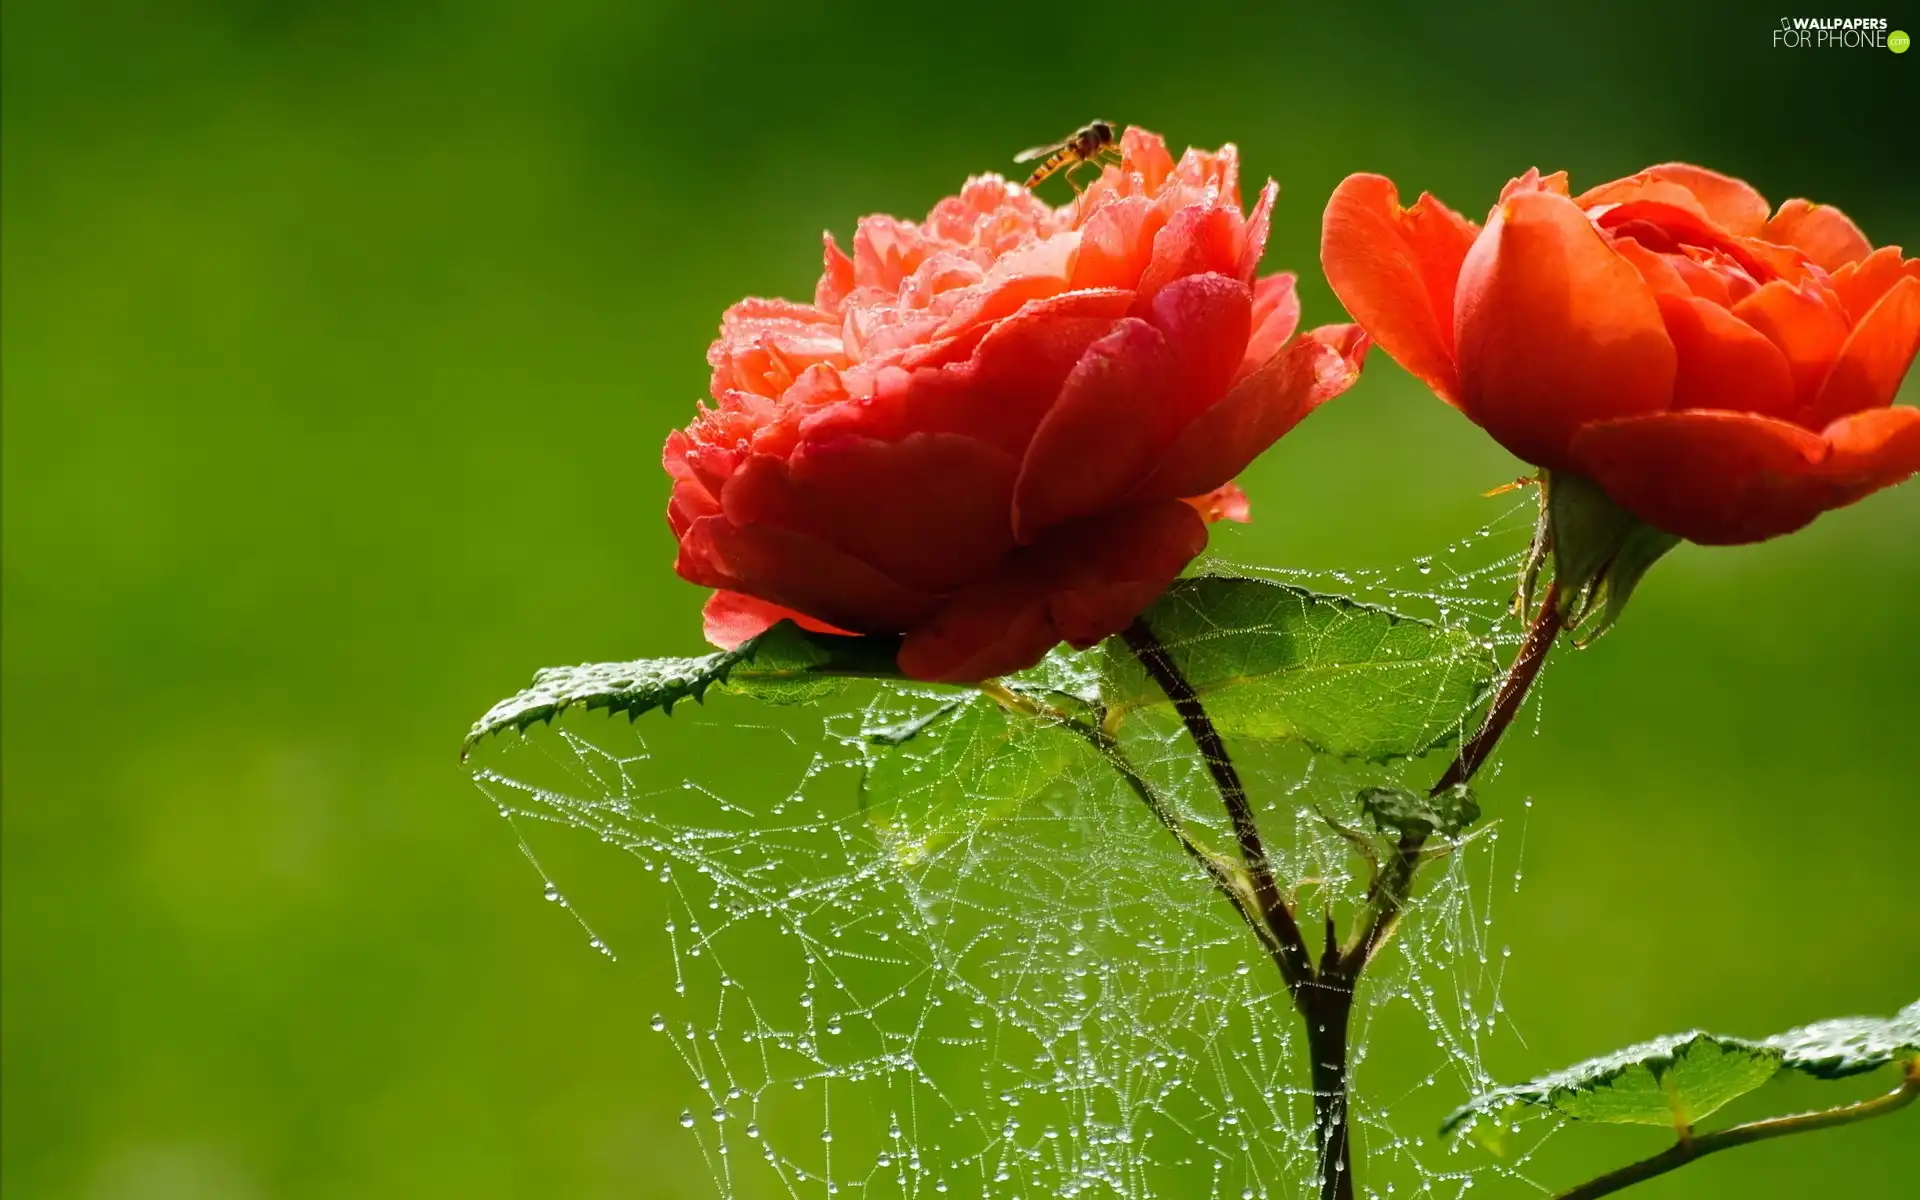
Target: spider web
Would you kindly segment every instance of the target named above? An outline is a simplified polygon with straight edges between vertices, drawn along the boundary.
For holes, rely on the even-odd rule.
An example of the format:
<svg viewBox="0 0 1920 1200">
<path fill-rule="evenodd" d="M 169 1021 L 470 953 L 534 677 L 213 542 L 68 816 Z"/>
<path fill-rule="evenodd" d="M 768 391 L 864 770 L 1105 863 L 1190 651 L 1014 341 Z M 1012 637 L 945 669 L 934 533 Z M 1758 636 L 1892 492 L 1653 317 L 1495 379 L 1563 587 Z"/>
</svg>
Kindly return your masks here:
<svg viewBox="0 0 1920 1200">
<path fill-rule="evenodd" d="M 1295 1197 L 1315 1167 L 1304 1035 L 1276 971 L 1246 927 L 1142 804 L 1103 763 L 1072 769 L 1030 800 L 979 808 L 959 832 L 906 855 L 860 792 L 872 731 L 929 713 L 951 691 L 873 686 L 840 705 L 776 707 L 732 696 L 631 725 L 581 713 L 501 748 L 475 776 L 543 877 L 549 901 L 570 905 L 529 841 L 552 829 L 584 831 L 631 857 L 663 890 L 664 919 L 649 944 L 620 948 L 643 962 L 659 998 L 632 1036 L 663 1038 L 686 1069 L 686 1156 L 704 1160 L 720 1197 Z M 1424 875 L 1404 923 L 1369 969 L 1354 1013 L 1351 1104 L 1361 1196 L 1462 1196 L 1492 1172 L 1520 1179 L 1530 1152 L 1499 1166 L 1429 1135 L 1446 1109 L 1494 1083 L 1481 1063 L 1491 1039 L 1518 1036 L 1500 996 L 1509 951 L 1493 938 L 1494 911 L 1520 890 L 1526 810 L 1496 812 Z M 1444 764 L 1444 752 L 1392 768 L 1315 756 L 1299 745 L 1233 745 L 1282 887 L 1291 886 L 1311 943 L 1328 914 L 1344 929 L 1367 872 L 1330 821 L 1359 826 L 1354 792 L 1369 783 L 1423 788 Z M 1472 631 L 1481 642 L 1511 645 L 1518 631 L 1505 612 L 1534 505 L 1528 501 L 1440 553 L 1391 570 L 1313 573 L 1216 562 L 1214 568 L 1352 595 Z M 1215 846 L 1232 844 L 1208 776 L 1175 720 L 1129 720 L 1125 748 L 1192 830 Z M 576 909 L 593 948 L 615 954 Z M 888 802 L 911 808 L 917 788 Z"/>
</svg>

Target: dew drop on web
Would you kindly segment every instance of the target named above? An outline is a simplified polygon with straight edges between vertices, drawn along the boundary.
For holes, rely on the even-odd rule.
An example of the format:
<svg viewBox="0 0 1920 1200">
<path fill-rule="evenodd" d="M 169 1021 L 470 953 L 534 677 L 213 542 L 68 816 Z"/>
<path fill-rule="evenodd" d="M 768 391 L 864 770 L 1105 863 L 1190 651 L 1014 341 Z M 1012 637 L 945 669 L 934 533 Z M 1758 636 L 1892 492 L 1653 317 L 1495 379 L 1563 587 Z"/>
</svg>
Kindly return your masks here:
<svg viewBox="0 0 1920 1200">
<path fill-rule="evenodd" d="M 545 897 L 584 928 L 590 908 L 627 960 L 618 968 L 646 990 L 649 1062 L 680 1062 L 685 1140 L 674 1162 L 709 1165 L 717 1196 L 853 1194 L 871 1200 L 947 1195 L 1102 1197 L 1299 1195 L 1314 1166 L 1303 1032 L 1273 971 L 1236 918 L 1131 794 L 1104 775 L 1071 766 L 1052 790 L 910 846 L 861 805 L 860 767 L 873 745 L 863 733 L 924 714 L 952 693 L 864 686 L 845 709 L 765 706 L 724 694 L 633 725 L 584 713 L 512 744 L 509 763 L 475 777 L 540 873 Z M 1501 994 L 1513 950 L 1495 939 L 1499 909 L 1520 885 L 1526 811 L 1513 807 L 1435 869 L 1379 964 L 1355 1017 L 1355 1070 L 1381 1079 L 1406 1066 L 1368 1057 L 1377 1039 L 1427 1047 L 1411 1083 L 1356 1095 L 1354 1118 L 1372 1152 L 1363 1181 L 1372 1196 L 1457 1195 L 1479 1179 L 1523 1175 L 1526 1155 L 1500 1166 L 1432 1144 L 1396 1122 L 1395 1102 L 1418 1098 L 1422 1113 L 1489 1083 L 1486 1053 L 1514 1039 Z M 1230 570 L 1322 591 L 1344 591 L 1469 630 L 1476 642 L 1510 650 L 1518 632 L 1504 616 L 1533 514 L 1524 500 L 1502 524 L 1396 568 L 1316 574 L 1223 563 Z M 1302 905 L 1351 903 L 1364 870 L 1322 814 L 1359 824 L 1350 796 L 1381 768 L 1312 758 L 1283 746 L 1244 755 L 1279 874 L 1301 883 Z M 1130 752 L 1216 845 L 1232 842 L 1181 729 L 1143 713 L 1127 722 Z M 590 835 L 592 854 L 631 856 L 648 911 L 616 913 L 568 870 L 568 896 L 532 855 L 572 830 Z M 909 796 L 952 807 L 1002 776 L 955 779 L 921 756 Z M 1048 769 L 1040 746 L 983 743 L 994 772 Z M 923 746 L 942 763 L 972 736 L 949 728 Z"/>
</svg>

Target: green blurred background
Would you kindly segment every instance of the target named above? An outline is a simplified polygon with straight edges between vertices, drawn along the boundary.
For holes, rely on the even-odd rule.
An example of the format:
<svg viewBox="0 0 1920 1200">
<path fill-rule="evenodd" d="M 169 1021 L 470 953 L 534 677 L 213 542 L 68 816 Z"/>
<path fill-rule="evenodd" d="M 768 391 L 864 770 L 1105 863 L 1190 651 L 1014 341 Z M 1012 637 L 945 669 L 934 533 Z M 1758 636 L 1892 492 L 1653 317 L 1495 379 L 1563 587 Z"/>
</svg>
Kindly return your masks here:
<svg viewBox="0 0 1920 1200">
<path fill-rule="evenodd" d="M 1680 157 L 1844 206 L 1878 242 L 1920 243 L 1910 126 L 1920 55 L 1771 49 L 1773 15 L 1662 2 L 1591 8 L 832 4 L 386 2 L 95 3 L 8 0 L 4 12 L 4 1185 L 9 1197 L 711 1196 L 707 1170 L 674 1122 L 689 1096 L 681 1068 L 643 1028 L 662 963 L 592 954 L 453 759 L 467 723 L 541 664 L 696 650 L 699 594 L 673 577 L 657 447 L 704 392 L 703 351 L 724 305 L 745 294 L 808 294 L 822 230 L 875 210 L 917 215 L 963 178 L 1097 114 L 1161 129 L 1174 144 L 1239 141 L 1253 174 L 1284 183 L 1268 265 L 1300 268 L 1310 322 L 1338 316 L 1314 266 L 1320 202 L 1345 172 L 1378 169 L 1474 214 L 1526 166 L 1569 168 L 1580 186 Z M 1757 1034 L 1828 1014 L 1890 1011 L 1920 994 L 1920 900 L 1913 883 L 1920 485 L 1880 496 L 1774 545 L 1673 554 L 1611 638 L 1553 671 L 1538 737 L 1515 739 L 1490 804 L 1534 795 L 1523 905 L 1504 909 L 1508 1004 L 1529 1042 L 1494 1059 L 1509 1077 L 1690 1024 Z M 1500 451 L 1378 356 L 1366 379 L 1248 473 L 1258 521 L 1215 542 L 1231 558 L 1314 568 L 1403 565 L 1491 518 L 1480 491 L 1517 473 Z M 1658 1198 L 1894 1194 L 1911 1182 L 1912 1115 L 1724 1156 L 1635 1194 Z M 1658 1148 L 1654 1132 L 1563 1134 L 1551 1183 Z M 665 898 L 628 859 L 595 868 L 602 910 L 654 929 Z"/>
</svg>

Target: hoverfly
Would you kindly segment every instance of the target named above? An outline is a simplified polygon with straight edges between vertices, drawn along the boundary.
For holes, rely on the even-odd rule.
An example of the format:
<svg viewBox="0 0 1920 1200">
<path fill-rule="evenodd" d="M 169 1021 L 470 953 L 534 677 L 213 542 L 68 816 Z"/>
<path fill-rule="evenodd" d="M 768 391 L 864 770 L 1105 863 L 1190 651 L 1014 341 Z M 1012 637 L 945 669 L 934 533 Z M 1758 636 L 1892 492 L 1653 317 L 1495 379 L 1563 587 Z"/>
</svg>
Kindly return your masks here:
<svg viewBox="0 0 1920 1200">
<path fill-rule="evenodd" d="M 1041 160 L 1023 185 L 1030 190 L 1064 168 L 1069 183 L 1073 182 L 1073 174 L 1080 166 L 1118 159 L 1119 152 L 1115 144 L 1117 136 L 1114 124 L 1103 120 L 1094 120 L 1061 141 L 1028 149 L 1015 156 L 1014 161 L 1018 163 Z"/>
</svg>

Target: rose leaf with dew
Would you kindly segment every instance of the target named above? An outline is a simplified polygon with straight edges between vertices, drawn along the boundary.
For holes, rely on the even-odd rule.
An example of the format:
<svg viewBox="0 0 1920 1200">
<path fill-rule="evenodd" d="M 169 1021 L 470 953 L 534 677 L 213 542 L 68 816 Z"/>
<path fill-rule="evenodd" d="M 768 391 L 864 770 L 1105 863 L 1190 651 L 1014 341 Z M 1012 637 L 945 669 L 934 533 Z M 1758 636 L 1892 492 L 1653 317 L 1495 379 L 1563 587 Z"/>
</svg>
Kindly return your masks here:
<svg viewBox="0 0 1920 1200">
<path fill-rule="evenodd" d="M 1143 617 L 1223 734 L 1255 739 L 1299 741 L 1324 754 L 1373 761 L 1416 756 L 1456 737 L 1495 679 L 1498 667 L 1490 647 L 1467 630 L 1441 626 L 1358 601 L 1258 579 L 1222 576 L 1180 579 Z M 1167 705 L 1167 698 L 1125 647 L 1114 640 L 1100 648 L 1101 697 L 1113 722 L 1131 711 Z"/>
<path fill-rule="evenodd" d="M 1841 1079 L 1920 1056 L 1920 1005 L 1918 1001 L 1891 1018 L 1852 1017 L 1820 1022 L 1759 1040 L 1694 1031 L 1658 1038 L 1521 1083 L 1491 1090 L 1453 1111 L 1441 1125 L 1442 1135 L 1462 1130 L 1477 1134 L 1481 1122 L 1504 1125 L 1506 1111 L 1519 1105 L 1548 1109 L 1579 1121 L 1671 1127 L 1688 1137 L 1695 1125 L 1731 1101 L 1761 1086 L 1784 1068 L 1822 1079 Z M 1497 1150 L 1497 1138 L 1485 1139 Z"/>
<path fill-rule="evenodd" d="M 1358 795 L 1360 805 L 1381 831 L 1427 839 L 1437 833 L 1448 838 L 1456 838 L 1481 815 L 1481 809 L 1469 785 L 1458 784 L 1431 795 L 1390 787 L 1369 787 L 1361 789 Z"/>
<path fill-rule="evenodd" d="M 462 757 L 487 736 L 510 729 L 523 731 L 537 722 L 550 722 L 567 708 L 604 709 L 610 714 L 625 712 L 630 720 L 658 708 L 670 715 L 675 704 L 690 697 L 699 703 L 713 687 L 778 703 L 791 703 L 817 698 L 836 690 L 847 677 L 896 677 L 895 659 L 900 641 L 897 637 L 848 637 L 810 632 L 784 620 L 736 649 L 697 657 L 663 658 L 541 669 L 531 686 L 495 705 L 475 723 L 462 745 Z"/>
<path fill-rule="evenodd" d="M 991 693 L 978 692 L 943 703 L 928 712 L 891 724 L 863 729 L 865 767 L 860 796 L 872 824 L 895 859 L 907 865 L 922 863 L 983 826 L 1008 818 L 1070 773 L 1099 765 L 1099 756 L 1093 745 L 1058 720 L 1010 709 Z"/>
<path fill-rule="evenodd" d="M 1891 1063 L 1920 1057 L 1920 1001 L 1914 1002 L 1891 1018 L 1842 1017 L 1801 1027 L 1767 1038 L 1765 1044 L 1782 1052 L 1782 1067 L 1821 1079 L 1841 1079 L 1869 1072 Z"/>
<path fill-rule="evenodd" d="M 1497 669 L 1490 651 L 1472 635 L 1346 599 L 1255 579 L 1205 577 L 1178 581 L 1144 616 L 1221 731 L 1231 736 L 1302 742 L 1319 752 L 1373 761 L 1416 755 L 1453 736 L 1484 695 Z M 881 836 L 904 858 L 918 862 L 963 836 L 1013 815 L 1067 775 L 1100 762 L 1099 739 L 1119 728 L 1126 714 L 1164 707 L 1170 702 L 1118 638 L 1084 652 L 1054 651 L 1037 666 L 972 695 L 904 718 L 891 712 L 865 731 L 863 797 Z M 1470 792 L 1414 802 L 1402 816 L 1454 836 L 1477 815 Z"/>
</svg>

